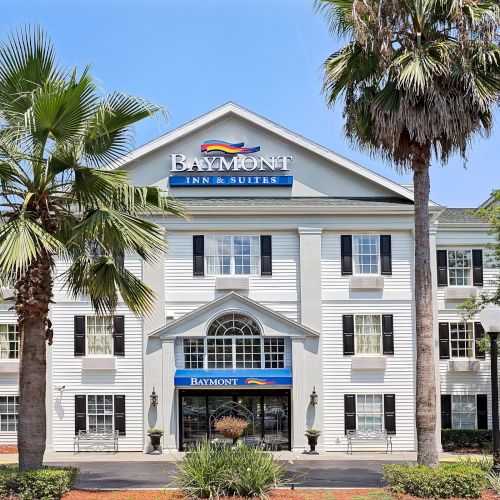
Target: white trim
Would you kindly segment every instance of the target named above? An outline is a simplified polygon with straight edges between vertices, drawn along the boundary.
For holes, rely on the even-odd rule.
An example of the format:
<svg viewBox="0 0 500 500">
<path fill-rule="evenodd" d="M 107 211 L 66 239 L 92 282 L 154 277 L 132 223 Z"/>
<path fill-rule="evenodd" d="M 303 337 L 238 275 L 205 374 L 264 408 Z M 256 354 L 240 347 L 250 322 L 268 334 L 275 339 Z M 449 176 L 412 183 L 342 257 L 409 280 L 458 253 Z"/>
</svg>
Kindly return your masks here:
<svg viewBox="0 0 500 500">
<path fill-rule="evenodd" d="M 277 124 L 232 102 L 229 102 L 136 149 L 128 154 L 124 159 L 109 165 L 108 169 L 120 168 L 197 130 L 206 126 L 212 122 L 231 114 L 248 121 L 304 148 L 344 168 L 349 171 L 380 185 L 407 199 L 413 201 L 414 197 L 413 191 L 401 185 L 363 167 Z M 438 206 L 435 202 L 429 201 L 429 206 Z"/>
</svg>

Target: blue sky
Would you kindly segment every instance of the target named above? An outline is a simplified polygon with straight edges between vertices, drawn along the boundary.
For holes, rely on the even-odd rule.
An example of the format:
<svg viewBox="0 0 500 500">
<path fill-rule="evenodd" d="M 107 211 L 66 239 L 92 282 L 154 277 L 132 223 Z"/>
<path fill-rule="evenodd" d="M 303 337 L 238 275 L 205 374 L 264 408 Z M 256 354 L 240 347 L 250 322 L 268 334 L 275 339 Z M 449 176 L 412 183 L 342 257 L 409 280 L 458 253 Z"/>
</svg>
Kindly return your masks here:
<svg viewBox="0 0 500 500">
<path fill-rule="evenodd" d="M 397 175 L 392 167 L 351 148 L 343 138 L 341 109 L 327 110 L 321 92 L 321 67 L 324 60 L 337 47 L 323 19 L 314 13 L 311 0 L 2 0 L 1 37 L 26 22 L 42 24 L 54 40 L 61 62 L 82 68 L 88 63 L 105 91 L 119 90 L 146 98 L 167 107 L 170 117 L 166 124 L 151 120 L 136 127 L 135 143 L 140 145 L 228 101 L 233 101 L 398 182 L 408 182 L 410 178 Z M 477 140 L 470 152 L 466 169 L 460 159 L 452 159 L 446 167 L 433 166 L 431 174 L 432 198 L 442 204 L 455 207 L 476 206 L 486 199 L 493 187 L 500 187 L 499 123 L 489 140 Z"/>
</svg>

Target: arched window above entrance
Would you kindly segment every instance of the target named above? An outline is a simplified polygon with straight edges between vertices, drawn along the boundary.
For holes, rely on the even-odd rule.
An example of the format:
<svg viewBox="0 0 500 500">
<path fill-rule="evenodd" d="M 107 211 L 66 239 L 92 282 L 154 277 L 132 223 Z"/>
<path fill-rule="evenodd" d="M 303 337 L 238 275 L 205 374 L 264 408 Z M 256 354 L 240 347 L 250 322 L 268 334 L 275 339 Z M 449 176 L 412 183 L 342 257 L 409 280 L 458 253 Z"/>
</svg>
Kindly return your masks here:
<svg viewBox="0 0 500 500">
<path fill-rule="evenodd" d="M 214 320 L 209 326 L 207 334 L 209 336 L 260 336 L 261 332 L 259 327 L 255 321 L 246 315 L 230 313 L 232 314 L 225 314 Z"/>
</svg>

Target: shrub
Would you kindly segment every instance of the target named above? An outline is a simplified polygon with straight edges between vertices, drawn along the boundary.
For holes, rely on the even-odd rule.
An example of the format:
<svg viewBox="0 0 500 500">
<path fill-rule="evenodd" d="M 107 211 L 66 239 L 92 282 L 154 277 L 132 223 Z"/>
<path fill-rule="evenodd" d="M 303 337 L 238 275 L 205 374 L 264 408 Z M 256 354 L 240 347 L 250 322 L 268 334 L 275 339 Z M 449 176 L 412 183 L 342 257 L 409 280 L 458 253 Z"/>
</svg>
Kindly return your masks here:
<svg viewBox="0 0 500 500">
<path fill-rule="evenodd" d="M 479 455 L 475 456 L 468 456 L 459 458 L 457 464 L 464 465 L 478 468 L 484 472 L 487 473 L 491 472 L 493 465 L 493 457 L 486 455 Z"/>
<path fill-rule="evenodd" d="M 495 491 L 499 496 L 500 494 L 500 476 L 490 471 L 488 474 L 488 479 L 490 488 Z"/>
<path fill-rule="evenodd" d="M 212 444 L 207 441 L 198 444 L 191 448 L 177 464 L 177 474 L 171 485 L 181 489 L 185 495 L 191 498 L 217 498 L 224 495 L 231 496 L 238 495 L 242 496 L 266 498 L 269 491 L 279 485 L 283 478 L 284 472 L 282 467 L 272 454 L 264 451 L 260 448 L 253 448 L 241 443 L 235 446 L 221 443 Z"/>
<path fill-rule="evenodd" d="M 455 464 L 443 464 L 435 468 L 419 465 L 384 465 L 384 479 L 391 487 L 394 493 L 403 493 L 425 498 L 448 498 L 452 497 L 465 498 L 479 498 L 488 485 L 487 474 L 477 467 L 457 463 Z"/>
<path fill-rule="evenodd" d="M 36 470 L 20 471 L 17 467 L 11 466 L 0 467 L 0 498 L 12 496 L 16 496 L 23 500 L 57 500 L 70 490 L 72 485 L 77 481 L 79 474 L 77 469 L 68 467 L 66 468 L 44 467 Z"/>
<path fill-rule="evenodd" d="M 153 436 L 151 435 L 158 436 L 162 436 L 164 433 L 163 429 L 155 428 L 149 428 L 147 432 L 148 436 Z"/>
<path fill-rule="evenodd" d="M 492 440 L 492 434 L 491 430 L 470 430 L 462 429 L 464 430 L 452 429 L 442 429 L 441 434 L 441 441 L 443 448 L 448 450 L 460 448 L 480 448 L 487 449 Z"/>
<path fill-rule="evenodd" d="M 228 438 L 232 438 L 234 440 L 238 439 L 243 433 L 249 424 L 249 422 L 243 419 L 237 417 L 229 416 L 224 416 L 214 422 L 214 427 L 217 432 L 221 433 L 224 437 Z"/>
</svg>

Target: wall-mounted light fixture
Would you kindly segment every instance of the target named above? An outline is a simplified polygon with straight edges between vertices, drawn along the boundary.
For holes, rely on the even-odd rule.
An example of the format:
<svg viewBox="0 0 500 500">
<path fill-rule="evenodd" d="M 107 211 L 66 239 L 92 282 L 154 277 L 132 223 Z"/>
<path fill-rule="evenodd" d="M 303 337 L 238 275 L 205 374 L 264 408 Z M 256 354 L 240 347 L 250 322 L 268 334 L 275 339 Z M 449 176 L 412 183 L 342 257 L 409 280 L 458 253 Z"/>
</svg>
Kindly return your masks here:
<svg viewBox="0 0 500 500">
<path fill-rule="evenodd" d="M 156 407 L 158 404 L 158 396 L 155 391 L 154 386 L 151 394 L 150 397 L 150 404 L 152 407 Z"/>
<path fill-rule="evenodd" d="M 318 403 L 318 395 L 315 390 L 315 386 L 314 385 L 312 393 L 310 395 L 310 403 L 312 406 L 316 406 Z"/>
</svg>

